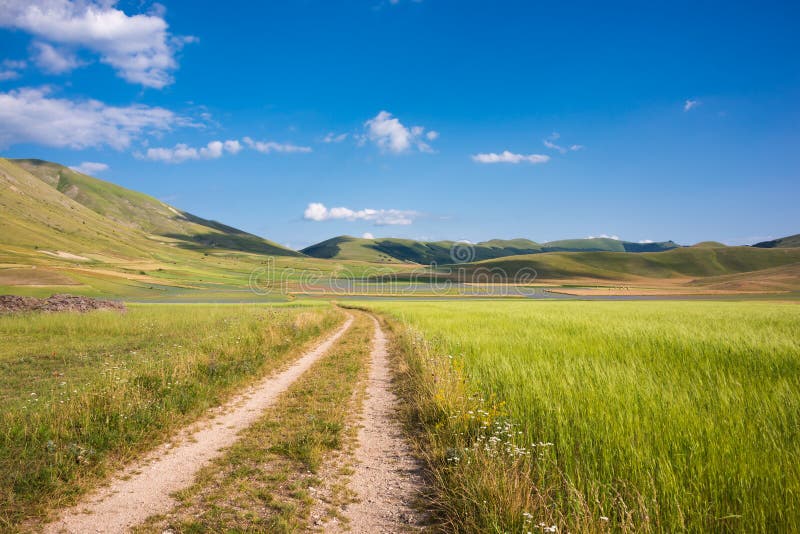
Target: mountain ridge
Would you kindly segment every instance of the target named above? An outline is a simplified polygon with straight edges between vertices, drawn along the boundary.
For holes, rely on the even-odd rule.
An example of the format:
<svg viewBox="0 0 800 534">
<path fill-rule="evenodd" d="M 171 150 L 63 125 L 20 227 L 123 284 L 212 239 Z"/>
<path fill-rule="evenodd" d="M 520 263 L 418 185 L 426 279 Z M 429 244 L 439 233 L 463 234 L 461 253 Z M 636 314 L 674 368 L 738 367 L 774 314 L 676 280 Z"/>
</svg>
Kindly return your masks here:
<svg viewBox="0 0 800 534">
<path fill-rule="evenodd" d="M 302 249 L 303 254 L 316 258 L 363 261 L 383 263 L 451 264 L 485 260 L 518 255 L 552 252 L 653 252 L 669 250 L 681 247 L 672 241 L 649 243 L 637 243 L 606 238 L 592 238 L 554 241 L 541 244 L 525 238 L 517 238 L 508 240 L 496 239 L 475 243 L 452 241 L 421 241 L 397 238 L 379 238 L 369 239 L 345 235 L 334 237 Z"/>
</svg>

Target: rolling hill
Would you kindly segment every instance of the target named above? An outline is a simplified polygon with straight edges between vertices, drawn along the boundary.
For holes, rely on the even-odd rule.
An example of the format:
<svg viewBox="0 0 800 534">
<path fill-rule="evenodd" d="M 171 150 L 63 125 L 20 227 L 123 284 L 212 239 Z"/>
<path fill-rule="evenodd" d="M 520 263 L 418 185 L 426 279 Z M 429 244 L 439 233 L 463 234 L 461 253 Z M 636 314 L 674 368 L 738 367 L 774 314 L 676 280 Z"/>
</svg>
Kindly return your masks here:
<svg viewBox="0 0 800 534">
<path fill-rule="evenodd" d="M 301 252 L 312 257 L 330 259 L 363 261 L 379 263 L 415 263 L 425 265 L 433 263 L 441 265 L 485 260 L 518 255 L 551 252 L 631 252 L 635 253 L 664 251 L 680 247 L 672 241 L 653 243 L 636 243 L 606 238 L 592 238 L 556 241 L 540 244 L 530 240 L 521 238 L 506 240 L 497 239 L 472 244 L 450 241 L 428 242 L 394 238 L 365 239 L 348 236 L 339 236 L 305 248 Z"/>
<path fill-rule="evenodd" d="M 37 177 L 42 181 L 76 202 L 123 227 L 135 228 L 151 236 L 166 238 L 182 247 L 195 250 L 203 250 L 216 248 L 271 255 L 300 256 L 297 252 L 260 237 L 214 221 L 207 220 L 177 209 L 148 195 L 121 187 L 115 184 L 80 173 L 59 164 L 33 159 L 9 160 Z"/>
<path fill-rule="evenodd" d="M 587 238 L 583 239 L 562 240 L 545 243 L 542 247 L 542 252 L 632 252 L 636 253 L 645 252 L 656 252 L 674 249 L 680 246 L 672 241 L 662 242 L 651 242 L 641 243 L 625 241 L 609 238 Z"/>
<path fill-rule="evenodd" d="M 762 242 L 754 244 L 753 247 L 762 248 L 796 248 L 800 247 L 800 234 L 793 235 L 769 241 Z"/>
<path fill-rule="evenodd" d="M 461 265 L 467 275 L 482 269 L 511 279 L 524 269 L 534 269 L 539 279 L 559 280 L 570 279 L 631 280 L 644 278 L 655 279 L 694 279 L 739 274 L 786 266 L 800 262 L 800 249 L 761 249 L 749 247 L 699 248 L 686 247 L 663 252 L 626 253 L 622 252 L 559 252 L 514 256 Z"/>
<path fill-rule="evenodd" d="M 435 263 L 440 265 L 455 263 L 454 257 L 469 261 L 481 260 L 513 255 L 533 253 L 541 251 L 541 245 L 525 239 L 503 240 L 495 240 L 469 245 L 453 241 L 427 242 L 396 238 L 365 239 L 348 236 L 339 236 L 300 250 L 305 255 L 318 258 L 383 263 L 414 263 L 424 265 Z"/>
</svg>

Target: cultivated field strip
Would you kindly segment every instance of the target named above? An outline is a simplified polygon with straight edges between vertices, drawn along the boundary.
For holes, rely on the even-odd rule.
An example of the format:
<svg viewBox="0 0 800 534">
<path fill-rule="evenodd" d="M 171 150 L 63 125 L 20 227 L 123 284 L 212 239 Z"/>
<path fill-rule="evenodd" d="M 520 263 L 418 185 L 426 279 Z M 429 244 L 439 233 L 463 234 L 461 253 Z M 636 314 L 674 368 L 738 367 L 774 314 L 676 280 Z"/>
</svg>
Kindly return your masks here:
<svg viewBox="0 0 800 534">
<path fill-rule="evenodd" d="M 191 426 L 179 436 L 177 445 L 166 444 L 159 447 L 142 461 L 130 466 L 107 486 L 90 495 L 77 505 L 65 511 L 57 521 L 47 525 L 45 532 L 60 533 L 104 532 L 109 533 L 124 532 L 143 521 L 151 515 L 168 511 L 175 503 L 172 493 L 191 484 L 196 473 L 211 460 L 221 454 L 221 450 L 236 442 L 240 431 L 248 427 L 299 377 L 324 355 L 351 326 L 353 319 L 350 315 L 345 323 L 324 341 L 304 355 L 283 372 L 262 381 L 223 406 L 214 418 Z"/>
</svg>

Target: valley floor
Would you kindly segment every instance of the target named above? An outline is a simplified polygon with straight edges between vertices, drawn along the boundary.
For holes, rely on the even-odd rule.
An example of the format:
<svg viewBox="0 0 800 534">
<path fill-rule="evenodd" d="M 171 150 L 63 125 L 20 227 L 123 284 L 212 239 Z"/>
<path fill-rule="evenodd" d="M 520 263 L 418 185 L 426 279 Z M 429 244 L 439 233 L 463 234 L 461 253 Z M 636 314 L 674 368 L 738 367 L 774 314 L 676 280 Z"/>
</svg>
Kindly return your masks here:
<svg viewBox="0 0 800 534">
<path fill-rule="evenodd" d="M 669 301 L 457 300 L 349 300 L 345 309 L 319 301 L 264 305 L 129 305 L 126 312 L 0 314 L 0 530 L 61 532 L 378 531 L 648 532 L 677 531 L 774 532 L 800 528 L 800 451 L 796 437 L 800 407 L 800 310 L 794 301 L 744 302 Z"/>
</svg>

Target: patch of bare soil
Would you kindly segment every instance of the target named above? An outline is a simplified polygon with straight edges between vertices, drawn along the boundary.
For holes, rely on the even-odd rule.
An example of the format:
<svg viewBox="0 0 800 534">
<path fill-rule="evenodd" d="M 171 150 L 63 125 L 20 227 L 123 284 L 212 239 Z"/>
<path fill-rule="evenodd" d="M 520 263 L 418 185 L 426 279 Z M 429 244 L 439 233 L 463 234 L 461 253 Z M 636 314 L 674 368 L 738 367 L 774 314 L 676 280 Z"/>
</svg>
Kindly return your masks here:
<svg viewBox="0 0 800 534">
<path fill-rule="evenodd" d="M 348 530 L 359 533 L 386 533 L 403 532 L 422 529 L 426 519 L 413 506 L 424 484 L 421 464 L 413 455 L 397 418 L 398 400 L 392 390 L 391 373 L 388 358 L 386 337 L 377 320 L 373 318 L 375 326 L 371 366 L 367 385 L 361 424 L 350 486 L 358 501 L 346 506 L 343 513 L 348 522 L 325 525 L 324 531 L 329 532 Z"/>
<path fill-rule="evenodd" d="M 342 327 L 313 349 L 309 351 L 284 371 L 263 380 L 215 411 L 210 417 L 187 428 L 171 442 L 158 447 L 144 459 L 128 467 L 105 487 L 100 488 L 77 505 L 63 512 L 58 520 L 46 526 L 46 533 L 83 533 L 87 532 L 122 533 L 141 523 L 151 516 L 169 511 L 177 503 L 171 494 L 190 485 L 201 468 L 237 441 L 239 432 L 259 419 L 264 411 L 299 377 L 315 363 L 350 327 L 354 319 L 350 316 Z"/>
<path fill-rule="evenodd" d="M 15 313 L 35 311 L 50 312 L 61 312 L 65 311 L 86 312 L 96 310 L 113 310 L 123 312 L 127 309 L 122 302 L 64 294 L 58 294 L 47 298 L 26 297 L 11 295 L 0 295 L 0 313 Z"/>
</svg>

